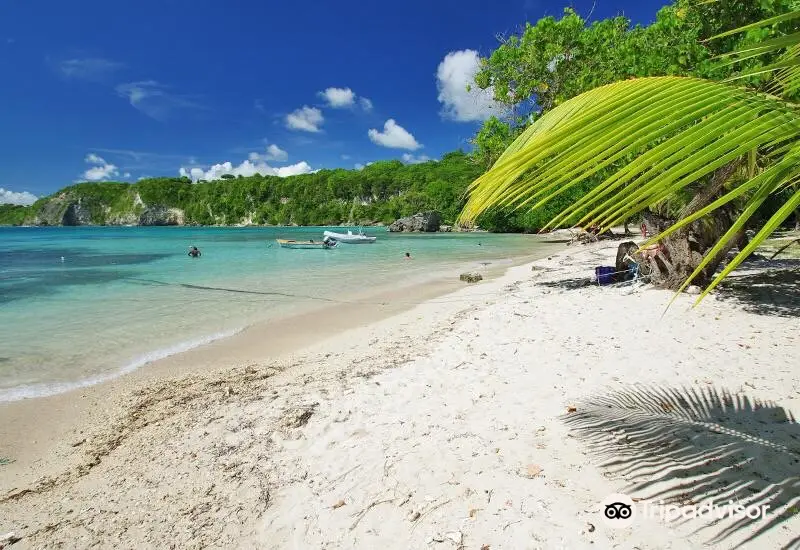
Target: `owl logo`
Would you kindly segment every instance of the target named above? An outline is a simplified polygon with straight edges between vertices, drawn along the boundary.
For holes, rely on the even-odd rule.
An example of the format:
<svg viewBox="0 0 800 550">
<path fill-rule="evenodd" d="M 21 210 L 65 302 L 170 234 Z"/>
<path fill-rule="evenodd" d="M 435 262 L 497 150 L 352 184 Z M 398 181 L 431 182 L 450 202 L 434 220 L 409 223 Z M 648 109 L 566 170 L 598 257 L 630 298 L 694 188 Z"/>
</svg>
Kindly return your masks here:
<svg viewBox="0 0 800 550">
<path fill-rule="evenodd" d="M 602 521 L 608 526 L 614 528 L 625 528 L 633 524 L 636 510 L 632 499 L 626 495 L 622 494 L 610 494 L 602 501 L 600 510 Z"/>
<path fill-rule="evenodd" d="M 632 515 L 632 507 L 622 502 L 616 502 L 605 505 L 604 515 L 607 519 L 629 519 Z"/>
</svg>

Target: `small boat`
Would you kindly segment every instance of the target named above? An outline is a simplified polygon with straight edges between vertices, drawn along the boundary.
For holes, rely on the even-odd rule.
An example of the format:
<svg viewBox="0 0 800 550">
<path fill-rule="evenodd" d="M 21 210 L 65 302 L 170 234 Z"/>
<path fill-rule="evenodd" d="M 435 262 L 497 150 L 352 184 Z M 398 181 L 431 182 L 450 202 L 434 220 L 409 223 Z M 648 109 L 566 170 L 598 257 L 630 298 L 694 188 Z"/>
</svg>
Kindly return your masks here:
<svg viewBox="0 0 800 550">
<path fill-rule="evenodd" d="M 311 240 L 307 241 L 302 241 L 282 239 L 276 239 L 277 243 L 283 248 L 300 249 L 327 249 L 334 248 L 338 243 L 330 240 L 316 241 Z"/>
<path fill-rule="evenodd" d="M 349 244 L 353 244 L 372 243 L 376 241 L 377 237 L 364 235 L 363 231 L 359 231 L 356 235 L 352 231 L 348 231 L 347 234 L 339 233 L 325 230 L 323 234 L 325 238 L 338 242 Z"/>
</svg>

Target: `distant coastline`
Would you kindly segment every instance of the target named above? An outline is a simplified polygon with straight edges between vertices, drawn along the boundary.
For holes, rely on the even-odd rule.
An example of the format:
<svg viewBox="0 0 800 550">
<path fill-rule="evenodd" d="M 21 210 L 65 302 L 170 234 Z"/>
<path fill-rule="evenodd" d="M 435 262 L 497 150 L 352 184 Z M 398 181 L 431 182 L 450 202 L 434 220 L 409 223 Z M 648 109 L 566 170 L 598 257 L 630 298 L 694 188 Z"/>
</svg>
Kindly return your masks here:
<svg viewBox="0 0 800 550">
<path fill-rule="evenodd" d="M 105 181 L 80 183 L 68 186 L 27 206 L 0 204 L 0 226 L 119 226 L 280 227 L 349 226 L 381 227 L 428 212 L 438 212 L 439 224 L 454 231 L 474 229 L 470 226 L 459 228 L 458 217 L 464 205 L 467 187 L 483 172 L 483 167 L 461 150 L 443 155 L 440 160 L 414 164 L 404 164 L 399 161 L 379 161 L 360 170 L 336 169 L 286 177 L 253 175 L 248 177 L 230 177 L 212 181 L 194 181 L 187 177 L 167 177 L 144 179 L 134 183 Z M 541 229 L 554 215 L 545 208 L 535 213 L 497 211 L 488 213 L 477 220 L 477 226 L 491 232 L 507 233 L 530 232 Z"/>
</svg>

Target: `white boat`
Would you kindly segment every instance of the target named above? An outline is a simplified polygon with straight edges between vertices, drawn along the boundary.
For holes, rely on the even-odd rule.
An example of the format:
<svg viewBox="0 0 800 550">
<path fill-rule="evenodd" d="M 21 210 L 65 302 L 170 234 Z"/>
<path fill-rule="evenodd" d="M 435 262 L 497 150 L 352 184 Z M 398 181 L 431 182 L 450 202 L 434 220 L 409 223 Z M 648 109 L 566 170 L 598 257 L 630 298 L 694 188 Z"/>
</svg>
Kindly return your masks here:
<svg viewBox="0 0 800 550">
<path fill-rule="evenodd" d="M 377 237 L 365 235 L 361 230 L 356 234 L 349 230 L 346 234 L 329 231 L 324 231 L 324 237 L 341 243 L 352 244 L 372 243 L 376 241 Z"/>
<path fill-rule="evenodd" d="M 335 247 L 339 243 L 326 239 L 321 242 L 309 241 L 301 241 L 281 239 L 276 239 L 280 247 L 294 249 L 330 249 Z"/>
</svg>

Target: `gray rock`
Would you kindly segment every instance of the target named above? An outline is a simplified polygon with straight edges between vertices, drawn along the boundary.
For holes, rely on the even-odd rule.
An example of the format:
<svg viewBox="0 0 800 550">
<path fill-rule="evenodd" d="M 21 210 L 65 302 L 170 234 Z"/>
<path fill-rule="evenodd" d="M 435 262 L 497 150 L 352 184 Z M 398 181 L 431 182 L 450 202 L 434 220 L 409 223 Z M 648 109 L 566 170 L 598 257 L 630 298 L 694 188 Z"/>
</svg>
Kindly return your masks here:
<svg viewBox="0 0 800 550">
<path fill-rule="evenodd" d="M 58 197 L 47 201 L 45 203 L 40 209 L 33 221 L 34 225 L 48 226 L 53 225 L 60 225 L 63 219 L 64 213 L 66 209 L 65 202 Z"/>
<path fill-rule="evenodd" d="M 76 199 L 72 198 L 66 194 L 62 194 L 47 201 L 41 208 L 33 221 L 33 225 L 50 226 L 56 226 L 60 225 L 71 226 L 87 225 L 91 224 L 91 213 L 87 207 L 81 203 L 80 199 Z"/>
<path fill-rule="evenodd" d="M 161 226 L 184 225 L 184 220 L 183 210 L 171 208 L 172 209 L 161 206 L 154 206 L 145 209 L 140 215 L 138 223 L 142 226 Z"/>
<path fill-rule="evenodd" d="M 439 229 L 440 232 L 451 232 L 452 230 L 452 226 L 448 225 L 441 225 Z"/>
<path fill-rule="evenodd" d="M 481 281 L 483 278 L 481 274 L 473 272 L 468 272 L 460 274 L 460 280 L 469 283 L 473 283 Z"/>
<path fill-rule="evenodd" d="M 139 215 L 135 212 L 123 212 L 109 216 L 106 222 L 109 225 L 134 226 L 138 225 L 139 219 Z"/>
<path fill-rule="evenodd" d="M 388 227 L 388 231 L 393 232 L 435 232 L 439 230 L 441 222 L 441 216 L 438 212 L 432 211 L 418 213 L 412 216 L 398 219 Z"/>
<path fill-rule="evenodd" d="M 693 285 L 688 286 L 685 291 L 687 294 L 694 295 L 699 295 L 702 291 L 702 290 L 699 286 Z"/>
<path fill-rule="evenodd" d="M 64 212 L 61 222 L 62 226 L 76 226 L 91 225 L 91 214 L 88 208 L 83 206 L 80 201 L 77 201 L 69 204 Z"/>
</svg>

